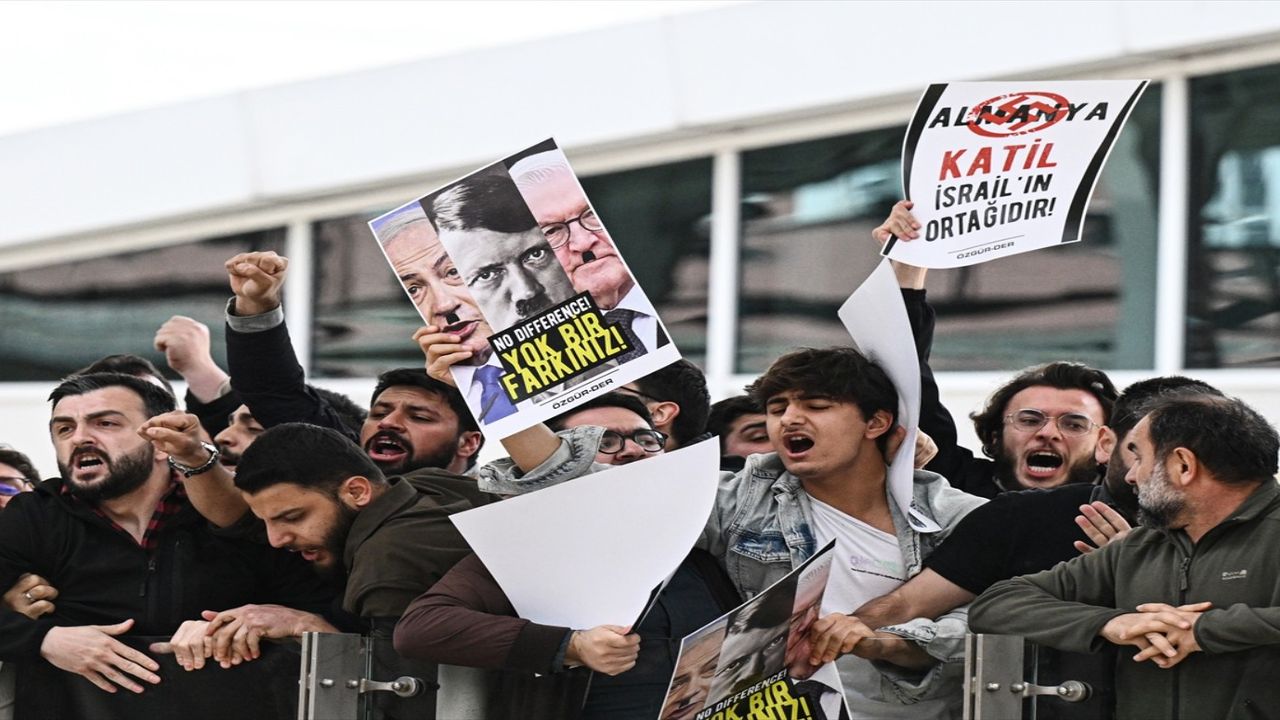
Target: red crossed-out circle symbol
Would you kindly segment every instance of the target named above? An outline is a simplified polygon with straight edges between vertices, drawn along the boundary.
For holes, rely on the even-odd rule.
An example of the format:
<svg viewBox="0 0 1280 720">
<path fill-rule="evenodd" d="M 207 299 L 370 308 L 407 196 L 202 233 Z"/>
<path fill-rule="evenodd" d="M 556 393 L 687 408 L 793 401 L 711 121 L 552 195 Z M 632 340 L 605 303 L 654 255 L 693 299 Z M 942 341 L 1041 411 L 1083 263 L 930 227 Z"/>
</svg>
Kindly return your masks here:
<svg viewBox="0 0 1280 720">
<path fill-rule="evenodd" d="M 1061 95 L 1045 92 L 1007 93 L 974 105 L 967 117 L 968 128 L 976 134 L 988 137 L 1006 137 L 1024 135 L 1040 131 L 1064 119 L 1068 113 L 1069 101 Z"/>
</svg>

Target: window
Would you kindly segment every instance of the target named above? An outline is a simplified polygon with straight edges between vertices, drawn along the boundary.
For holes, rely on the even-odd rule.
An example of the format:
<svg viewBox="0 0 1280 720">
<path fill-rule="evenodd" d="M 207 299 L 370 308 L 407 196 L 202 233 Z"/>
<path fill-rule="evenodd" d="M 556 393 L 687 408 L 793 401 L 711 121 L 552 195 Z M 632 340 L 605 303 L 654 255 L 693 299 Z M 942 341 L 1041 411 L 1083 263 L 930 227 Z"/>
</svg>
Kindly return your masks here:
<svg viewBox="0 0 1280 720">
<path fill-rule="evenodd" d="M 711 200 L 711 160 L 707 158 L 582 178 L 581 182 L 588 197 L 618 246 L 633 275 L 659 313 L 673 340 L 685 358 L 700 364 L 706 354 Z"/>
<path fill-rule="evenodd" d="M 49 266 L 0 273 L 0 375 L 8 381 L 41 381 L 58 379 L 108 354 L 133 353 L 147 357 L 163 370 L 168 370 L 163 354 L 153 350 L 155 331 L 173 315 L 187 315 L 210 326 L 213 357 L 225 369 L 225 354 L 223 310 L 231 293 L 223 263 L 236 253 L 269 250 L 282 252 L 284 229 L 273 229 Z"/>
<path fill-rule="evenodd" d="M 1186 345 L 1186 366 L 1193 368 L 1280 366 L 1280 66 L 1268 66 L 1194 79 L 1191 83 L 1190 216 L 1188 235 Z"/>
<path fill-rule="evenodd" d="M 424 355 L 410 337 L 423 323 L 386 261 L 366 222 L 390 207 L 363 214 L 319 221 L 313 225 L 315 276 L 313 295 L 312 361 L 310 373 L 313 377 L 373 377 L 388 369 L 396 367 L 422 367 Z"/>
</svg>

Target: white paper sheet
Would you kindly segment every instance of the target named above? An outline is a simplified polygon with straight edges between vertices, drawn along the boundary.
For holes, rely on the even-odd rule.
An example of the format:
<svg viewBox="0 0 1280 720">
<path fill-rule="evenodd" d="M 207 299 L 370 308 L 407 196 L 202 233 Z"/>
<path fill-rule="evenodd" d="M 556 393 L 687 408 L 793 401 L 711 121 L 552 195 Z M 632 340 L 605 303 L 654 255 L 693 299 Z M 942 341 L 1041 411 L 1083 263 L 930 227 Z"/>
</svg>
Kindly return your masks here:
<svg viewBox="0 0 1280 720">
<path fill-rule="evenodd" d="M 719 444 L 714 438 L 676 451 L 587 476 L 452 516 L 454 523 L 497 580 L 520 616 L 538 623 L 581 629 L 606 624 L 627 626 L 637 620 L 653 589 L 673 573 L 693 546 L 709 518 L 718 485 Z"/>
<path fill-rule="evenodd" d="M 899 396 L 898 421 L 908 432 L 887 471 L 890 492 L 904 514 L 917 531 L 932 532 L 939 529 L 936 524 L 912 509 L 914 448 L 918 427 L 921 397 L 919 364 L 909 322 L 898 284 L 889 261 L 885 259 L 839 309 L 838 316 L 859 350 L 884 370 L 896 387 Z"/>
</svg>

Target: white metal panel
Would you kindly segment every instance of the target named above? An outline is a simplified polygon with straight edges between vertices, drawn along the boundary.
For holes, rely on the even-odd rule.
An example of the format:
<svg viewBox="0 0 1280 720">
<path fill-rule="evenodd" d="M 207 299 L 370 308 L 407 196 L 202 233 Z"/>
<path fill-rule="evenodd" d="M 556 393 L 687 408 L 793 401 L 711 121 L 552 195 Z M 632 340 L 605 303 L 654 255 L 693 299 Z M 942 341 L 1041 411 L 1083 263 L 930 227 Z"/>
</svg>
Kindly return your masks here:
<svg viewBox="0 0 1280 720">
<path fill-rule="evenodd" d="M 1044 2 L 1031 3 L 881 2 L 833 3 L 823 2 L 757 3 L 679 18 L 673 22 L 682 107 L 686 124 L 725 122 L 746 117 L 766 116 L 905 93 L 915 96 L 930 82 L 1033 75 L 1041 70 L 1114 59 L 1125 54 L 1118 8 L 1112 3 Z"/>
<path fill-rule="evenodd" d="M 1189 89 L 1186 77 L 1168 77 L 1163 80 L 1159 203 L 1157 273 L 1155 368 L 1162 373 L 1173 373 L 1184 365 L 1185 332 L 1187 292 L 1187 253 L 1189 212 L 1190 130 Z"/>
<path fill-rule="evenodd" d="M 441 58 L 250 93 L 251 122 L 262 167 L 263 193 L 274 196 L 373 182 L 451 167 L 470 168 L 554 135 L 564 146 L 613 141 L 669 130 L 675 123 L 669 77 L 677 70 L 669 65 L 661 23 L 647 22 Z M 424 28 L 424 41 L 429 42 L 433 29 Z"/>
<path fill-rule="evenodd" d="M 1197 0 L 1193 2 L 1117 2 L 1126 49 L 1136 53 L 1156 51 L 1163 52 L 1175 49 L 1189 50 L 1238 43 L 1240 39 L 1280 32 L 1280 4 L 1247 0 L 1213 1 Z"/>
<path fill-rule="evenodd" d="M 0 245 L 225 211 L 247 211 L 270 203 L 361 191 L 403 180 L 461 171 L 551 134 L 567 146 L 610 153 L 708 135 L 710 144 L 777 119 L 809 120 L 820 115 L 908 104 L 928 81 L 1105 72 L 1163 57 L 1182 57 L 1206 47 L 1225 50 L 1280 36 L 1280 3 L 1160 3 L 1074 2 L 1008 3 L 791 3 L 748 4 L 259 90 L 0 138 Z M 424 43 L 448 28 L 423 28 Z"/>
<path fill-rule="evenodd" d="M 242 128 L 238 95 L 217 98 L 0 138 L 0 246 L 35 238 L 74 233 L 235 204 L 244 205 L 252 200 L 250 155 Z"/>
</svg>

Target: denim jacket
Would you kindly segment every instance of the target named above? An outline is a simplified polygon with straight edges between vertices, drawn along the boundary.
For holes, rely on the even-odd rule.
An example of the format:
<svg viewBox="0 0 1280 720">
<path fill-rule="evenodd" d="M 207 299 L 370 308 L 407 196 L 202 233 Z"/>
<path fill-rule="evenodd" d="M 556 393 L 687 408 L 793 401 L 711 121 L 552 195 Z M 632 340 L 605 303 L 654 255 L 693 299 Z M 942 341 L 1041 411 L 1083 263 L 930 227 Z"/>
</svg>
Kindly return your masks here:
<svg viewBox="0 0 1280 720">
<path fill-rule="evenodd" d="M 585 425 L 556 432 L 563 439 L 557 450 L 540 465 L 528 473 L 522 473 L 510 458 L 505 457 L 480 466 L 474 476 L 481 491 L 502 496 L 511 496 L 523 494 L 595 472 L 610 469 L 610 465 L 596 464 L 594 459 L 605 428 Z"/>
<path fill-rule="evenodd" d="M 776 453 L 749 456 L 743 470 L 735 475 L 723 473 L 713 513 L 698 544 L 723 560 L 729 576 L 747 598 L 760 593 L 811 556 L 817 549 L 813 533 L 812 505 L 799 480 L 786 471 Z M 935 620 L 923 618 L 879 629 L 913 640 L 938 661 L 927 673 L 909 671 L 887 663 L 875 663 L 883 676 L 882 695 L 908 704 L 933 697 L 941 693 L 958 691 L 958 685 L 943 680 L 960 674 L 968 608 L 961 607 Z M 889 498 L 896 538 L 904 559 L 907 578 L 920 573 L 924 561 L 968 512 L 986 501 L 955 489 L 937 474 L 921 470 L 915 472 L 912 505 L 916 511 L 933 520 L 941 529 L 935 533 L 917 533 L 902 515 L 898 503 Z"/>
<path fill-rule="evenodd" d="M 727 572 L 744 597 L 754 597 L 810 557 L 816 550 L 811 502 L 797 478 L 786 471 L 776 453 L 751 456 L 740 473 L 722 473 L 715 508 L 697 545 L 724 562 Z M 926 671 L 911 671 L 886 663 L 875 663 L 882 676 L 880 695 L 887 700 L 909 704 L 959 691 L 968 606 L 957 609 L 935 620 L 923 618 L 879 629 L 911 639 L 939 662 Z M 925 560 L 968 512 L 986 501 L 953 488 L 940 475 L 919 469 L 915 474 L 913 509 L 936 522 L 941 531 L 926 534 L 914 531 L 890 496 L 889 505 L 908 578 L 921 572 Z M 532 471 L 522 475 L 507 458 L 482 467 L 477 477 L 482 491 L 505 495 L 521 494 L 609 467 L 593 463 L 602 428 L 582 426 L 561 432 L 562 443 L 553 455 Z"/>
</svg>

